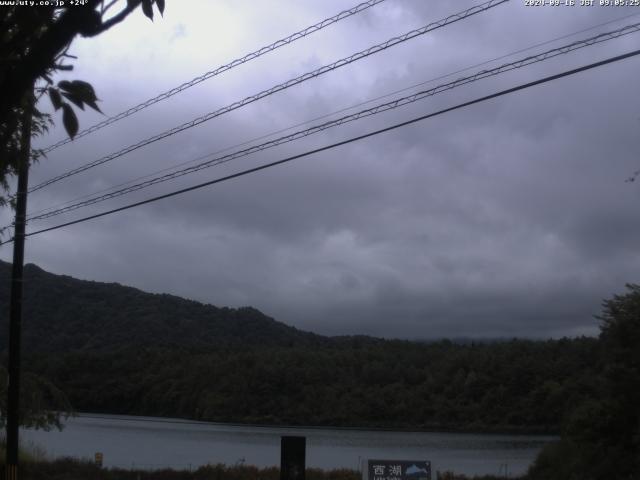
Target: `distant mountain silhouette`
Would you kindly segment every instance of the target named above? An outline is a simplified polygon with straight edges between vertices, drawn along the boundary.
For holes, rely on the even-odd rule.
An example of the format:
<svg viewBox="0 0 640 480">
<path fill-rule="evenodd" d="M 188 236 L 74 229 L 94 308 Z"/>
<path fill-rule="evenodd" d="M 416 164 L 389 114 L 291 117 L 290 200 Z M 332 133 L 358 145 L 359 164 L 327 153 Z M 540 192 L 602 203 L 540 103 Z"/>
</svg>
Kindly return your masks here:
<svg viewBox="0 0 640 480">
<path fill-rule="evenodd" d="M 201 349 L 212 347 L 261 345 L 270 346 L 316 345 L 328 340 L 324 337 L 299 330 L 276 321 L 253 308 L 220 308 L 166 294 L 153 294 L 119 284 L 79 280 L 69 276 L 50 274 L 32 263 L 25 266 L 23 336 L 23 352 L 28 353 L 47 353 L 77 351 L 102 351 L 134 346 L 177 346 Z M 11 264 L 0 261 L 0 351 L 5 351 L 8 327 Z"/>
</svg>

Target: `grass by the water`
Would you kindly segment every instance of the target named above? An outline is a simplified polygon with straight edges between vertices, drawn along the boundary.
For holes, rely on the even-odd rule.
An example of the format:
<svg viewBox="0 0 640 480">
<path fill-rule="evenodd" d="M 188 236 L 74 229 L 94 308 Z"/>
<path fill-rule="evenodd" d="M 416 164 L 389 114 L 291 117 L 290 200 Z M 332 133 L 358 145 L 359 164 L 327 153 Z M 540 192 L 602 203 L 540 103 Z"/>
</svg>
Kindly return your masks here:
<svg viewBox="0 0 640 480">
<path fill-rule="evenodd" d="M 144 470 L 113 468 L 101 468 L 93 462 L 67 458 L 45 461 L 40 460 L 23 462 L 20 469 L 20 480 L 27 480 L 127 480 L 280 480 L 280 471 L 278 467 L 260 468 L 249 466 L 228 466 L 221 464 L 203 466 L 191 471 L 167 469 L 150 471 Z M 359 471 L 347 469 L 325 470 L 311 468 L 306 470 L 306 480 L 361 480 L 361 475 Z M 444 472 L 437 476 L 438 480 L 497 480 L 501 477 L 492 476 L 470 477 Z M 4 471 L 4 457 L 1 464 Z"/>
<path fill-rule="evenodd" d="M 22 445 L 19 451 L 19 480 L 189 480 L 280 480 L 280 469 L 276 467 L 261 468 L 245 465 L 228 466 L 223 464 L 205 465 L 193 470 L 165 469 L 149 470 L 114 468 L 104 468 L 89 460 L 73 458 L 61 458 L 49 461 L 44 450 L 34 445 Z M 325 470 L 313 468 L 306 468 L 305 480 L 361 480 L 361 474 L 358 470 L 346 469 Z M 471 477 L 450 472 L 437 472 L 432 480 L 499 480 L 503 478 L 495 476 L 475 476 Z M 5 471 L 6 452 L 4 439 L 0 439 L 0 473 Z"/>
</svg>

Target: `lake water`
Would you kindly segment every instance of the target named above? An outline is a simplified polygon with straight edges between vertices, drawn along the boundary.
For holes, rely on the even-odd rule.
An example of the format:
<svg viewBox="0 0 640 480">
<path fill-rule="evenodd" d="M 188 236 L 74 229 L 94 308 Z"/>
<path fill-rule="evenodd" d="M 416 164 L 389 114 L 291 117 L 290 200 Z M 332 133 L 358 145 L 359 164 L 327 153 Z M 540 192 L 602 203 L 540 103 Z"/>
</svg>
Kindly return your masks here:
<svg viewBox="0 0 640 480">
<path fill-rule="evenodd" d="M 96 452 L 103 452 L 105 467 L 115 467 L 154 469 L 167 467 L 190 469 L 209 463 L 223 463 L 229 465 L 240 463 L 259 466 L 278 466 L 280 459 L 280 437 L 290 435 L 307 437 L 307 466 L 327 469 L 340 468 L 358 469 L 366 459 L 431 460 L 434 471 L 450 470 L 467 474 L 503 474 L 515 475 L 524 473 L 542 447 L 556 438 L 550 436 L 399 432 L 310 428 L 243 426 L 147 417 L 83 414 L 67 421 L 64 430 L 48 432 L 29 430 L 21 431 L 21 443 L 42 449 L 49 458 L 65 456 L 93 459 Z"/>
</svg>

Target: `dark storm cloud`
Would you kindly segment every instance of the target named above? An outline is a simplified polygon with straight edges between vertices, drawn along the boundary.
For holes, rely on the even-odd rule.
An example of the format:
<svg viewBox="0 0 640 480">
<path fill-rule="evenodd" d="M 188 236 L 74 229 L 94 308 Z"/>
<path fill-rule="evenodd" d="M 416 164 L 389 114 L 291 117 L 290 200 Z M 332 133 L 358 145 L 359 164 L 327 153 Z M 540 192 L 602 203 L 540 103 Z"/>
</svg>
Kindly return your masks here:
<svg viewBox="0 0 640 480">
<path fill-rule="evenodd" d="M 553 336 L 595 333 L 600 300 L 622 290 L 624 283 L 638 281 L 640 226 L 637 211 L 640 189 L 623 181 L 638 167 L 640 103 L 628 88 L 638 71 L 638 60 L 631 61 L 457 111 L 402 129 L 186 195 L 30 239 L 28 249 L 29 260 L 56 272 L 97 280 L 115 281 L 158 292 L 168 292 L 220 305 L 252 305 L 289 324 L 326 334 L 363 333 L 390 337 L 429 338 L 444 336 Z M 31 208 L 40 208 L 185 161 L 486 60 L 630 13 L 622 8 L 527 9 L 515 1 L 210 122 L 31 196 Z M 56 152 L 33 172 L 35 182 L 126 145 L 355 51 L 474 4 L 393 0 L 279 54 L 204 84 L 109 128 L 92 139 L 81 140 Z M 633 48 L 638 35 L 455 90 L 411 106 L 218 167 L 83 212 L 96 212 L 311 149 Z M 132 43 L 146 45 L 156 32 L 175 68 L 161 67 L 148 58 L 154 50 L 143 46 L 138 54 L 115 55 L 109 46 L 122 44 L 122 37 L 82 47 L 115 66 L 125 64 L 137 72 L 121 94 L 125 80 L 115 68 L 109 81 L 98 75 L 112 112 L 184 80 L 175 69 L 196 75 L 204 71 L 203 26 L 176 7 L 172 16 L 145 31 L 125 31 Z M 225 27 L 239 45 L 220 43 L 215 57 L 228 60 L 291 30 L 290 23 L 253 23 L 263 12 L 236 3 Z M 301 27 L 344 8 L 340 1 L 303 7 L 281 3 Z M 87 76 L 108 67 L 86 62 Z M 542 48 L 548 48 L 596 33 L 592 31 Z M 478 68 L 488 68 L 519 57 L 525 53 Z M 237 35 L 232 25 L 243 25 L 245 35 Z"/>
</svg>

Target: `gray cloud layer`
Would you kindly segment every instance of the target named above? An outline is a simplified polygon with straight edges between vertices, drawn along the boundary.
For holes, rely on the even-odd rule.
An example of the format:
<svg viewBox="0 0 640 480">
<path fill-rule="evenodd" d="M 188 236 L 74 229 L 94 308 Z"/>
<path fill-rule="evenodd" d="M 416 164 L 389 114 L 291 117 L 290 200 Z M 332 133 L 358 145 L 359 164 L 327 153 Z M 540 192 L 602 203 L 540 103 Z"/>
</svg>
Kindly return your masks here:
<svg viewBox="0 0 640 480">
<path fill-rule="evenodd" d="M 252 305 L 296 327 L 332 334 L 361 333 L 395 337 L 488 336 L 558 336 L 596 333 L 600 301 L 638 279 L 640 234 L 638 185 L 623 182 L 640 165 L 640 101 L 634 91 L 639 61 L 630 60 L 442 116 L 397 131 L 136 210 L 28 239 L 28 260 L 50 270 L 93 280 L 116 281 L 153 291 L 168 292 L 219 305 Z M 527 7 L 515 1 L 198 127 L 33 195 L 30 208 L 37 210 L 278 129 L 565 34 L 636 12 L 602 7 Z M 78 77 L 92 80 L 111 114 L 287 33 L 346 7 L 344 2 L 282 3 L 222 2 L 168 6 L 165 19 L 150 26 L 140 17 L 104 38 L 78 44 Z M 469 6 L 472 2 L 391 1 L 282 51 L 240 68 L 56 152 L 34 170 L 31 184 L 382 40 Z M 409 107 L 338 129 L 109 203 L 112 207 L 299 152 L 638 47 L 637 34 L 529 68 L 464 87 Z M 540 48 L 547 48 L 623 25 L 619 22 Z M 95 117 L 81 117 L 87 126 Z M 107 204 L 83 212 L 101 211 Z"/>
</svg>

